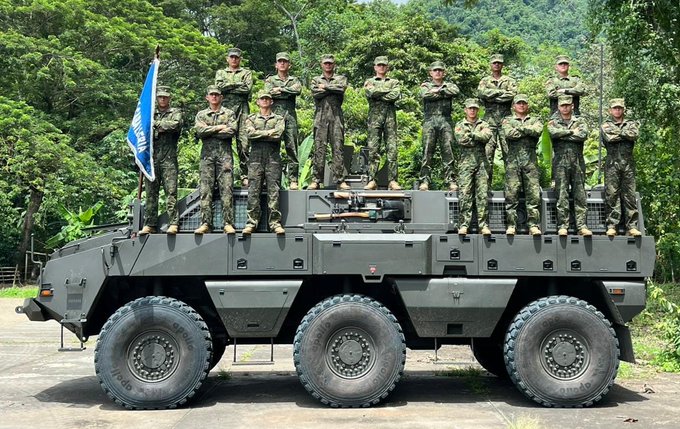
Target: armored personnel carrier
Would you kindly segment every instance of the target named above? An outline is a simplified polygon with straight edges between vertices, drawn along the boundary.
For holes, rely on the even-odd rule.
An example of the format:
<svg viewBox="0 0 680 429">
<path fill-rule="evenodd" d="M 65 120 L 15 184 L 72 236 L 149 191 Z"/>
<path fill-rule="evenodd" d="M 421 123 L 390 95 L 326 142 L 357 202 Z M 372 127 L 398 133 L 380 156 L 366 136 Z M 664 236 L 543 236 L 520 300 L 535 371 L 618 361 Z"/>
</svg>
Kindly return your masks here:
<svg viewBox="0 0 680 429">
<path fill-rule="evenodd" d="M 605 236 L 603 192 L 589 191 L 588 224 L 596 233 L 594 237 L 556 236 L 554 194 L 543 191 L 542 236 L 524 235 L 526 224 L 513 236 L 505 236 L 503 193 L 489 196 L 491 236 L 457 234 L 458 200 L 456 193 L 408 191 L 319 191 L 280 192 L 285 235 L 276 235 L 263 230 L 249 236 L 222 234 L 219 201 L 215 200 L 214 232 L 200 236 L 190 232 L 199 225 L 198 192 L 180 201 L 180 234 L 138 236 L 144 212 L 140 202 L 133 204 L 130 223 L 68 245 L 54 252 L 40 274 L 39 295 L 16 309 L 34 321 L 56 320 L 63 328 L 74 333 L 82 343 L 97 334 L 94 367 L 102 387 L 113 401 L 129 409 L 160 409 L 181 406 L 195 395 L 230 343 L 294 344 L 293 360 L 301 383 L 315 398 L 333 407 L 364 407 L 379 403 L 395 388 L 403 373 L 407 349 L 434 348 L 444 344 L 468 344 L 483 367 L 499 377 L 509 377 L 526 396 L 545 406 L 568 407 L 590 406 L 600 400 L 614 383 L 620 360 L 635 361 L 627 322 L 645 308 L 646 278 L 652 275 L 655 253 L 653 237 Z M 235 192 L 237 229 L 245 224 L 246 192 Z"/>
</svg>

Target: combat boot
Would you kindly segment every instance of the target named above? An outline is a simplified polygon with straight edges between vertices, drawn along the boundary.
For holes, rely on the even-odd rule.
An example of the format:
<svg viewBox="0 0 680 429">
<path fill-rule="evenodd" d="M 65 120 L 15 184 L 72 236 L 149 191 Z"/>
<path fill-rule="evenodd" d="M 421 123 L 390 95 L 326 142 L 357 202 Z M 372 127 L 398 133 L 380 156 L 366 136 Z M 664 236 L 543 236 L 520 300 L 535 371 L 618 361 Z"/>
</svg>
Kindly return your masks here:
<svg viewBox="0 0 680 429">
<path fill-rule="evenodd" d="M 394 181 L 390 181 L 388 185 L 388 190 L 402 190 L 402 188 L 397 181 L 393 180 Z"/>
<path fill-rule="evenodd" d="M 281 225 L 277 225 L 274 229 L 273 227 L 273 232 L 277 234 L 277 235 L 281 235 L 285 234 L 285 230 Z"/>
<path fill-rule="evenodd" d="M 568 234 L 568 230 L 565 228 L 560 228 L 558 231 L 558 235 L 561 236 L 567 236 Z"/>
<path fill-rule="evenodd" d="M 369 183 L 362 188 L 365 190 L 374 190 L 378 189 L 378 186 L 375 180 L 372 180 L 368 182 Z"/>
<path fill-rule="evenodd" d="M 178 232 L 178 225 L 174 224 L 173 224 L 169 226 L 166 232 L 167 234 L 172 235 L 176 235 Z"/>
<path fill-rule="evenodd" d="M 513 226 L 509 226 L 506 230 L 506 235 L 513 236 L 516 234 L 516 228 Z"/>
<path fill-rule="evenodd" d="M 458 186 L 455 182 L 451 182 L 450 184 L 449 182 L 448 190 L 452 192 L 457 192 L 458 190 Z"/>
<path fill-rule="evenodd" d="M 468 228 L 465 226 L 463 226 L 458 229 L 458 233 L 460 236 L 464 236 L 467 235 L 468 231 Z"/>
<path fill-rule="evenodd" d="M 252 234 L 255 229 L 253 226 L 249 225 L 242 230 L 242 234 L 244 235 L 248 235 Z"/>
<path fill-rule="evenodd" d="M 583 227 L 579 229 L 579 235 L 586 237 L 590 237 L 593 235 L 591 229 L 590 231 L 587 227 Z"/>
<path fill-rule="evenodd" d="M 349 185 L 344 181 L 343 181 L 339 183 L 337 187 L 340 190 L 347 191 L 352 189 L 350 185 Z"/>
<path fill-rule="evenodd" d="M 296 181 L 291 181 L 289 186 L 289 190 L 297 190 L 299 189 L 298 184 Z"/>
<path fill-rule="evenodd" d="M 429 189 L 429 184 L 426 182 L 422 182 L 419 186 L 418 190 L 419 189 L 421 191 L 428 191 Z"/>
<path fill-rule="evenodd" d="M 642 234 L 637 228 L 633 227 L 628 230 L 628 234 L 629 236 L 638 237 L 642 235 Z"/>
<path fill-rule="evenodd" d="M 139 236 L 156 233 L 156 228 L 151 226 L 147 226 L 149 225 L 145 226 L 138 232 L 138 235 L 141 235 Z"/>
<path fill-rule="evenodd" d="M 617 233 L 615 229 L 613 228 L 608 228 L 606 232 L 606 235 L 609 237 L 613 237 L 617 235 Z"/>
<path fill-rule="evenodd" d="M 194 229 L 194 234 L 203 235 L 201 234 L 209 233 L 210 231 L 210 227 L 208 224 L 204 223 L 200 226 L 200 227 L 195 230 Z"/>
<path fill-rule="evenodd" d="M 490 229 L 486 226 L 484 226 L 481 230 L 481 234 L 485 236 L 490 236 L 492 233 Z"/>
<path fill-rule="evenodd" d="M 313 181 L 308 185 L 307 190 L 315 190 L 319 189 L 319 183 L 315 181 Z"/>
<path fill-rule="evenodd" d="M 542 234 L 541 230 L 537 227 L 536 226 L 532 226 L 529 230 L 529 234 L 533 236 L 538 236 L 542 235 Z"/>
<path fill-rule="evenodd" d="M 225 224 L 224 228 L 223 229 L 225 234 L 235 234 L 236 232 L 235 228 L 230 224 Z"/>
</svg>

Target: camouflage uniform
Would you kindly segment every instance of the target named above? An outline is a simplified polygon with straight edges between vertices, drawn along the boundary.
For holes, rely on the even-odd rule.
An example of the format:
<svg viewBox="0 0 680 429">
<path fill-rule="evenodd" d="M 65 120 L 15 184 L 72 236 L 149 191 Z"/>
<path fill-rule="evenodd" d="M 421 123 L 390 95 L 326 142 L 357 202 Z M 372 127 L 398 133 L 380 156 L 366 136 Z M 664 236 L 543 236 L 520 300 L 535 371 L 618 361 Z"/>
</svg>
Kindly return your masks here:
<svg viewBox="0 0 680 429">
<path fill-rule="evenodd" d="M 273 99 L 273 104 L 272 108 L 275 113 L 284 117 L 285 121 L 285 130 L 283 136 L 286 152 L 288 159 L 288 167 L 287 176 L 290 182 L 297 182 L 299 174 L 298 145 L 298 121 L 296 111 L 296 97 L 301 94 L 302 86 L 300 81 L 297 77 L 289 76 L 285 79 L 280 78 L 277 74 L 269 77 L 265 80 L 264 90 L 271 94 Z M 281 93 L 272 93 L 273 88 L 280 88 Z"/>
<path fill-rule="evenodd" d="M 437 147 L 439 145 L 444 169 L 444 181 L 451 183 L 456 183 L 454 160 L 454 154 L 452 146 L 453 136 L 453 123 L 451 118 L 452 106 L 451 108 L 452 98 L 460 93 L 459 88 L 453 83 L 445 81 L 438 87 L 432 80 L 421 84 L 419 94 L 423 101 L 424 118 L 422 134 L 423 138 L 423 157 L 421 163 L 420 175 L 419 179 L 421 183 L 431 183 L 431 168 L 432 158 Z"/>
<path fill-rule="evenodd" d="M 637 228 L 638 214 L 636 201 L 635 162 L 633 154 L 633 148 L 639 134 L 639 122 L 624 119 L 622 123 L 617 123 L 611 118 L 604 122 L 601 128 L 607 152 L 605 167 L 605 177 L 607 220 L 607 227 L 615 229 L 620 223 L 623 210 L 625 210 L 626 229 Z"/>
<path fill-rule="evenodd" d="M 157 109 L 154 116 L 154 129 L 153 152 L 154 169 L 156 176 L 156 180 L 152 182 L 145 178 L 146 200 L 145 212 L 146 216 L 145 225 L 156 228 L 158 221 L 158 199 L 161 180 L 166 196 L 166 207 L 169 217 L 168 225 L 178 225 L 179 221 L 178 209 L 176 205 L 177 201 L 178 166 L 177 153 L 177 143 L 182 129 L 182 113 L 180 109 L 170 107 L 164 111 Z"/>
<path fill-rule="evenodd" d="M 571 95 L 573 100 L 573 111 L 575 115 L 580 115 L 580 97 L 586 95 L 586 87 L 579 77 L 571 76 L 561 77 L 558 73 L 556 75 L 548 79 L 545 84 L 546 93 L 550 101 L 550 111 L 551 115 L 555 114 L 558 109 L 558 97 L 562 95 Z M 556 64 L 560 64 L 564 63 L 569 64 L 569 57 L 565 55 L 559 55 L 556 59 Z M 564 89 L 564 92 L 557 91 Z M 567 68 L 566 73 L 569 73 Z"/>
<path fill-rule="evenodd" d="M 478 85 L 478 96 L 483 102 L 485 109 L 484 119 L 488 122 L 492 132 L 492 137 L 485 148 L 485 152 L 489 161 L 488 165 L 490 178 L 492 171 L 496 147 L 500 145 L 500 140 L 501 126 L 503 119 L 511 113 L 511 107 L 513 98 L 517 93 L 517 85 L 514 79 L 506 75 L 502 75 L 499 79 L 489 76 L 483 78 Z"/>
<path fill-rule="evenodd" d="M 368 137 L 367 144 L 369 152 L 369 164 L 368 177 L 369 181 L 375 180 L 381 156 L 380 152 L 381 140 L 383 141 L 386 150 L 388 170 L 388 181 L 397 181 L 397 154 L 397 139 L 396 102 L 401 97 L 401 89 L 399 81 L 388 77 L 383 78 L 373 77 L 365 81 L 364 88 L 369 105 L 368 120 Z"/>
<path fill-rule="evenodd" d="M 543 131 L 543 124 L 540 118 L 528 115 L 523 119 L 515 115 L 510 115 L 502 121 L 502 138 L 507 151 L 505 159 L 506 172 L 505 183 L 506 217 L 508 227 L 517 227 L 517 211 L 520 190 L 523 188 L 525 195 L 525 201 L 527 213 L 527 227 L 539 227 L 540 217 L 539 207 L 540 203 L 540 187 L 539 183 L 540 175 L 538 168 L 536 150 L 538 139 Z"/>
<path fill-rule="evenodd" d="M 459 180 L 459 203 L 460 207 L 459 228 L 469 227 L 472 216 L 472 209 L 473 197 L 476 205 L 479 229 L 487 226 L 488 188 L 488 178 L 487 171 L 489 162 L 485 152 L 485 148 L 492 137 L 492 132 L 487 122 L 480 119 L 471 124 L 466 118 L 456 124 L 454 133 L 456 141 L 460 147 Z"/>
<path fill-rule="evenodd" d="M 344 93 L 347 87 L 347 77 L 336 74 L 327 79 L 324 75 L 316 77 L 312 80 L 311 87 L 315 103 L 313 168 L 312 181 L 319 183 L 323 182 L 326 157 L 327 144 L 330 144 L 332 152 L 332 160 L 333 182 L 338 183 L 343 183 L 346 175 L 343 160 L 344 132 L 344 118 L 342 108 Z M 323 89 L 318 86 L 325 85 Z"/>
<path fill-rule="evenodd" d="M 552 140 L 555 156 L 555 188 L 557 195 L 557 221 L 559 229 L 568 229 L 569 219 L 569 189 L 573 193 L 574 205 L 574 214 L 577 231 L 586 227 L 586 213 L 587 209 L 585 187 L 585 163 L 583 155 L 583 145 L 589 133 L 585 118 L 573 115 L 569 121 L 564 120 L 558 113 L 548 123 L 548 131 Z"/>
<path fill-rule="evenodd" d="M 220 89 L 223 96 L 222 106 L 232 111 L 236 115 L 237 123 L 236 139 L 237 145 L 237 150 L 242 179 L 246 178 L 248 174 L 248 140 L 244 130 L 245 120 L 249 112 L 249 101 L 253 83 L 251 70 L 241 67 L 234 71 L 228 67 L 217 71 L 215 78 L 215 85 Z"/>
<path fill-rule="evenodd" d="M 248 215 L 247 227 L 257 228 L 261 216 L 260 195 L 264 179 L 266 183 L 269 216 L 268 223 L 271 230 L 280 225 L 281 217 L 279 209 L 279 194 L 281 174 L 281 165 L 280 142 L 285 130 L 285 118 L 272 112 L 269 116 L 264 116 L 259 113 L 248 115 L 245 129 L 250 145 L 248 203 L 247 209 Z"/>
<path fill-rule="evenodd" d="M 217 182 L 223 206 L 223 219 L 225 225 L 234 225 L 233 202 L 233 161 L 231 144 L 232 138 L 238 125 L 234 112 L 222 106 L 218 111 L 214 112 L 209 108 L 197 113 L 195 121 L 196 136 L 202 140 L 200 167 L 200 191 L 201 199 L 200 203 L 201 223 L 213 226 L 212 217 L 212 204 L 213 188 Z M 214 128 L 219 125 L 225 125 L 234 131 L 231 133 L 220 133 Z"/>
</svg>

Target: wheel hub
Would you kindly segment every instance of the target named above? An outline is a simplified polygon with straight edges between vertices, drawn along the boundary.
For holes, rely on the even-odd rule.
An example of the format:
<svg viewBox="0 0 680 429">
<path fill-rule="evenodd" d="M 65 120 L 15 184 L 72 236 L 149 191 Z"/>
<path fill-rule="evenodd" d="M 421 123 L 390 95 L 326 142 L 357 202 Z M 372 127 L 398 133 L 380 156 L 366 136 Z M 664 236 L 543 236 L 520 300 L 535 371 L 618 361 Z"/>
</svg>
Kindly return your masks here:
<svg viewBox="0 0 680 429">
<path fill-rule="evenodd" d="M 343 378 L 358 378 L 367 373 L 372 366 L 375 359 L 374 350 L 374 344 L 372 338 L 364 331 L 360 329 L 343 329 L 331 336 L 327 349 L 327 362 L 332 371 Z"/>
<path fill-rule="evenodd" d="M 588 357 L 586 344 L 580 336 L 574 333 L 565 333 L 552 334 L 544 342 L 542 349 L 544 366 L 551 375 L 559 379 L 571 379 L 576 377 L 582 373 L 587 366 Z"/>
<path fill-rule="evenodd" d="M 178 366 L 178 355 L 179 349 L 175 339 L 163 332 L 156 331 L 152 332 L 149 331 L 141 334 L 131 343 L 128 354 L 128 366 L 132 373 L 138 378 L 144 381 L 160 381 L 169 377 Z"/>
</svg>

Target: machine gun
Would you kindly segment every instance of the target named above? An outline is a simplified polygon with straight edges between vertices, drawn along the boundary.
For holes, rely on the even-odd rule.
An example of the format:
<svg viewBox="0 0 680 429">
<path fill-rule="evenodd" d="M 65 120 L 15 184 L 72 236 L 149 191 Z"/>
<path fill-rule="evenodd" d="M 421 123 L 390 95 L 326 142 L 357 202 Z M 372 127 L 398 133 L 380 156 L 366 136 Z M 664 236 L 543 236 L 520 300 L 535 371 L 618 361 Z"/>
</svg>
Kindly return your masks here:
<svg viewBox="0 0 680 429">
<path fill-rule="evenodd" d="M 331 199 L 336 200 L 330 213 L 315 213 L 309 217 L 317 221 L 343 219 L 361 221 L 367 219 L 374 222 L 381 221 L 389 221 L 396 222 L 410 218 L 410 195 L 402 192 L 371 193 L 363 192 L 334 192 Z"/>
</svg>

